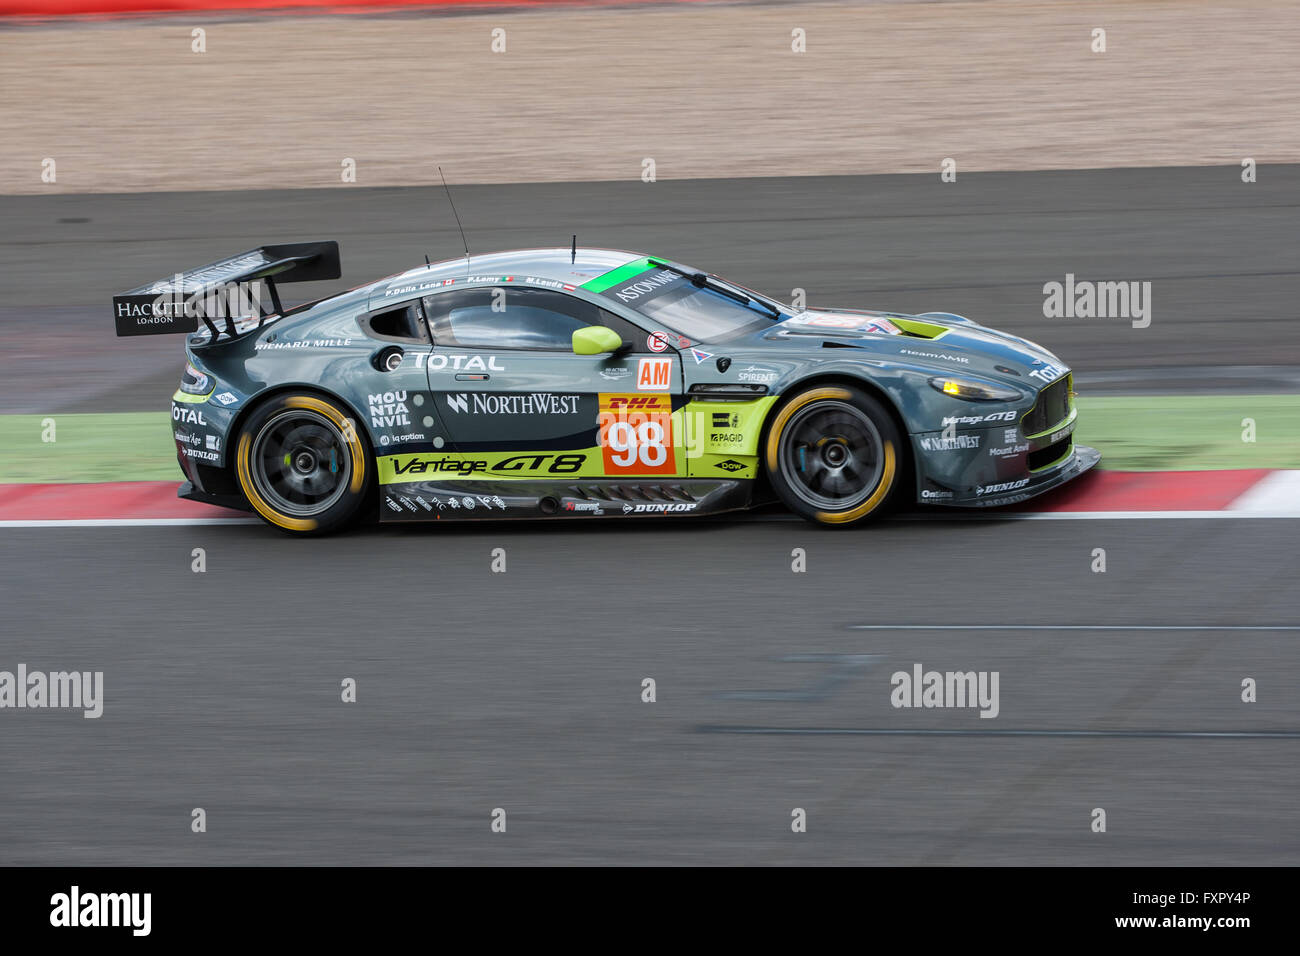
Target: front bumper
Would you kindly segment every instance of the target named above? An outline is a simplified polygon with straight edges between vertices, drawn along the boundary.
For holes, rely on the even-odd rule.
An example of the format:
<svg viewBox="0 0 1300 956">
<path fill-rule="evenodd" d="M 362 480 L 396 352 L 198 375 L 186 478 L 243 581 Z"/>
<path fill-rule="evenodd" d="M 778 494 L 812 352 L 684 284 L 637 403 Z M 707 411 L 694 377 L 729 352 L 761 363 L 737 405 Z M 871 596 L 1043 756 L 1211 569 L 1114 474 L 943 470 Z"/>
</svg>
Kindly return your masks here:
<svg viewBox="0 0 1300 956">
<path fill-rule="evenodd" d="M 965 507 L 992 507 L 1016 504 L 1059 486 L 1075 478 L 1099 463 L 1101 456 L 1099 451 L 1089 446 L 1075 445 L 1070 456 L 1052 467 L 1031 473 L 1024 478 L 977 487 L 974 494 L 962 499 L 944 503 Z"/>
<path fill-rule="evenodd" d="M 918 480 L 917 503 L 982 508 L 1015 504 L 1065 483 L 1097 464 L 1101 457 L 1095 448 L 1075 445 L 1073 439 L 1077 418 L 1072 389 L 1072 375 L 1067 375 L 1040 391 L 1033 407 L 1009 420 L 999 418 L 1013 413 L 996 411 L 979 419 L 944 419 L 954 426 L 942 432 L 919 433 L 911 436 Z M 956 423 L 973 424 L 978 427 L 957 431 Z"/>
</svg>

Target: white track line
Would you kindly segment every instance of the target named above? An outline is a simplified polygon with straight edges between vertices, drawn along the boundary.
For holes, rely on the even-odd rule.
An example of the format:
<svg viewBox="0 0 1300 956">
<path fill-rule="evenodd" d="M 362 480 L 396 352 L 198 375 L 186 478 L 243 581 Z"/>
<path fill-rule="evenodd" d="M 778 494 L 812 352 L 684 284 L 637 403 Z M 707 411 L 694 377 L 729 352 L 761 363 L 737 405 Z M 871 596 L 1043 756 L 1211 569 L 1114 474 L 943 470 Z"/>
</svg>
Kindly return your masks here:
<svg viewBox="0 0 1300 956">
<path fill-rule="evenodd" d="M 1300 739 L 1300 731 L 1219 731 L 1119 730 L 974 729 L 814 727 L 742 726 L 738 725 L 704 725 L 696 728 L 697 733 L 759 735 L 861 736 L 992 737 L 1124 738 L 1141 739 Z"/>
<path fill-rule="evenodd" d="M 1291 631 L 1300 630 L 1300 625 L 1081 625 L 1032 625 L 1026 624 L 980 625 L 876 624 L 866 625 L 850 625 L 849 629 L 868 630 L 1024 630 L 1065 631 L 1083 630 L 1094 631 Z"/>
<path fill-rule="evenodd" d="M 931 521 L 1124 520 L 1168 519 L 1259 519 L 1300 518 L 1299 509 L 1295 511 L 1159 511 L 1091 512 L 993 513 L 977 511 L 900 515 L 890 520 L 925 522 Z M 178 527 L 189 526 L 254 525 L 262 523 L 257 518 L 110 518 L 106 519 L 26 519 L 0 520 L 0 528 Z M 739 517 L 722 515 L 702 518 L 707 521 L 740 522 L 802 522 L 796 515 L 776 514 Z"/>
<path fill-rule="evenodd" d="M 938 520 L 1131 520 L 1164 519 L 1269 519 L 1300 517 L 1300 511 L 1277 510 L 1271 511 L 1140 511 L 1100 512 L 991 513 L 979 511 L 943 514 L 920 514 L 900 516 L 901 520 L 931 521 Z"/>
</svg>

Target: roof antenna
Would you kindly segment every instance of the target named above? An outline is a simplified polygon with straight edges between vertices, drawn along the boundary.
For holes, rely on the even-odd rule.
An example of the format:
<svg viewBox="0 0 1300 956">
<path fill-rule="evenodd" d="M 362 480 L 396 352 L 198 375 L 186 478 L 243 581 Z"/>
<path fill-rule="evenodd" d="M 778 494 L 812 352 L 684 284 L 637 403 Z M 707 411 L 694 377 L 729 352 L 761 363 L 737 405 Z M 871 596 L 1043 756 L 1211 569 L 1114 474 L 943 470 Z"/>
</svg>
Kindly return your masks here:
<svg viewBox="0 0 1300 956">
<path fill-rule="evenodd" d="M 576 263 L 576 234 L 572 235 L 571 254 L 571 264 Z"/>
<path fill-rule="evenodd" d="M 426 252 L 424 255 L 424 259 L 427 267 L 431 267 L 431 264 L 428 256 Z"/>
<path fill-rule="evenodd" d="M 465 251 L 468 271 L 470 260 L 470 253 L 464 231 L 449 190 L 440 166 L 437 166 L 439 174 L 450 205 L 453 211 L 462 239 Z"/>
</svg>

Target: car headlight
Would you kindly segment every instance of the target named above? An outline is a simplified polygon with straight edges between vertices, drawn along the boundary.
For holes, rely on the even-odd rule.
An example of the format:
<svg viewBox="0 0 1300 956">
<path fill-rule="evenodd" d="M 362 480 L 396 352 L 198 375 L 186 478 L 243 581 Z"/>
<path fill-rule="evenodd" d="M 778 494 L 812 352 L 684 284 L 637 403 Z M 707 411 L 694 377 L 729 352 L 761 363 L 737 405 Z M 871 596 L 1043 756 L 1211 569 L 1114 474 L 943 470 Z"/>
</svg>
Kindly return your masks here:
<svg viewBox="0 0 1300 956">
<path fill-rule="evenodd" d="M 947 395 L 965 400 L 982 401 L 1015 401 L 1023 397 L 1019 391 L 1009 388 L 971 380 L 940 377 L 929 378 L 929 384 L 937 390 Z"/>
<path fill-rule="evenodd" d="M 182 393 L 198 395 L 205 395 L 211 392 L 215 386 L 214 379 L 208 374 L 187 363 L 182 378 L 180 389 Z"/>
</svg>

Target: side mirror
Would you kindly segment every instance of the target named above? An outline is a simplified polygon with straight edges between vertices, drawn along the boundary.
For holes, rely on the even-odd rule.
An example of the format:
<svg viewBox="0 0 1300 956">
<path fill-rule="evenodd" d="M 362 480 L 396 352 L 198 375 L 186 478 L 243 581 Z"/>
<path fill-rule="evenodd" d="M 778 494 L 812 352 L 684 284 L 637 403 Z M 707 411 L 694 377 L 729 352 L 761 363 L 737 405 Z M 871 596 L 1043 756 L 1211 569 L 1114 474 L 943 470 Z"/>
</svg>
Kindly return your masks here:
<svg viewBox="0 0 1300 956">
<path fill-rule="evenodd" d="M 575 354 L 584 355 L 595 355 L 618 351 L 623 345 L 621 337 L 611 329 L 603 326 L 588 326 L 572 332 L 572 349 Z"/>
</svg>

